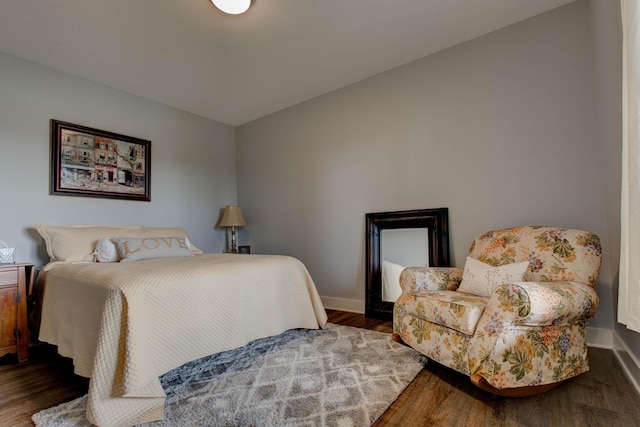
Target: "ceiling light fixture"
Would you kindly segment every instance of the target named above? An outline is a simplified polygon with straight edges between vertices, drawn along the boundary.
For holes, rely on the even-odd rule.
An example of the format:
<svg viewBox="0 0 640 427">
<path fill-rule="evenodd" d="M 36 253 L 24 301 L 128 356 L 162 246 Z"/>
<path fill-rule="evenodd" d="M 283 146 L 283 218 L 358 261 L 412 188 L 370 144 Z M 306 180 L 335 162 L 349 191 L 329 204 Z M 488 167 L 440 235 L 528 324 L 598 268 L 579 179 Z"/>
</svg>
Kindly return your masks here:
<svg viewBox="0 0 640 427">
<path fill-rule="evenodd" d="M 212 2 L 217 8 L 226 13 L 235 15 L 244 13 L 248 10 L 251 4 L 251 0 L 211 0 Z"/>
</svg>

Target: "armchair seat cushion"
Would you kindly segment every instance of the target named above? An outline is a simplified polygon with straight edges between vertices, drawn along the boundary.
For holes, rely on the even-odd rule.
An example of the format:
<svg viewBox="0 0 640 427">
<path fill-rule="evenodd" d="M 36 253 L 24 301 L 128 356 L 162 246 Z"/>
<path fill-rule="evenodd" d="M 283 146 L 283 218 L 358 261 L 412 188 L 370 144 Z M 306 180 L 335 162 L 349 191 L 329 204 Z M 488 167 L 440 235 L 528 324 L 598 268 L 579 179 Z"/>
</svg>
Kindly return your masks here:
<svg viewBox="0 0 640 427">
<path fill-rule="evenodd" d="M 411 294 L 405 294 L 412 297 L 404 301 L 408 303 L 404 306 L 415 315 L 425 320 L 460 332 L 467 335 L 473 335 L 479 320 L 487 304 L 488 298 L 456 291 L 422 291 Z"/>
</svg>

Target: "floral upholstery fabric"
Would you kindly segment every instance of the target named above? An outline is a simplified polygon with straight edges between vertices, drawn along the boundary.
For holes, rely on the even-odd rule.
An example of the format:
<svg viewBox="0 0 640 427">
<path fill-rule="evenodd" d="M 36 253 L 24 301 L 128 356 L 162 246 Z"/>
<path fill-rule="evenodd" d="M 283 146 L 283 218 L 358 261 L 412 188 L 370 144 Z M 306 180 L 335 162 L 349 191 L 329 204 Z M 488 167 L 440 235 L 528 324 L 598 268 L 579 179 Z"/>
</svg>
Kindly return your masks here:
<svg viewBox="0 0 640 427">
<path fill-rule="evenodd" d="M 403 342 L 424 354 L 430 359 L 456 370 L 469 376 L 468 349 L 470 336 L 438 324 L 427 321 L 417 316 L 412 312 L 404 311 L 403 305 L 396 304 L 399 308 L 397 314 L 394 307 L 394 332 L 400 336 Z"/>
<path fill-rule="evenodd" d="M 447 267 L 412 267 L 402 271 L 400 278 L 400 285 L 404 292 L 410 292 L 428 290 L 432 291 L 441 290 L 456 290 L 461 283 L 463 272 L 463 268 Z"/>
<path fill-rule="evenodd" d="M 529 261 L 529 269 L 525 277 L 526 281 L 553 282 L 558 281 L 574 281 L 595 286 L 600 271 L 601 255 L 601 248 L 599 238 L 595 234 L 578 230 L 548 227 L 530 227 L 517 227 L 487 232 L 476 238 L 469 251 L 469 256 L 491 265 L 497 266 L 516 262 Z"/>
<path fill-rule="evenodd" d="M 588 370 L 585 324 L 594 315 L 599 303 L 598 297 L 593 288 L 599 275 L 601 256 L 600 242 L 596 235 L 584 231 L 545 227 L 518 227 L 490 232 L 478 237 L 472 245 L 468 255 L 489 264 L 500 265 L 529 260 L 529 267 L 523 282 L 508 283 L 499 286 L 489 298 L 473 296 L 456 290 L 461 278 L 461 269 L 420 267 L 405 269 L 401 277 L 402 294 L 394 306 L 394 330 L 404 342 L 436 361 L 467 375 L 479 374 L 497 389 L 547 384 L 570 378 Z M 472 325 L 475 317 L 482 308 L 476 323 Z"/>
<path fill-rule="evenodd" d="M 433 323 L 447 327 L 468 335 L 473 335 L 477 324 L 487 304 L 488 298 L 454 291 L 432 291 L 428 292 L 419 292 L 401 295 L 404 297 L 403 304 L 418 317 Z"/>
</svg>

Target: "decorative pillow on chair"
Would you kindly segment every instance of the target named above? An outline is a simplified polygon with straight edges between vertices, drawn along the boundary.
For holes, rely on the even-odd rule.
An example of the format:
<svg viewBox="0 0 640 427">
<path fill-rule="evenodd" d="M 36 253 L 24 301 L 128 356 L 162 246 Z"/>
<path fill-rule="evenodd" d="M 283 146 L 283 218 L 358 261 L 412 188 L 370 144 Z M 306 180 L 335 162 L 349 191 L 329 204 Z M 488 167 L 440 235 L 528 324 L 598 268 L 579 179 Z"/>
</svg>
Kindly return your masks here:
<svg viewBox="0 0 640 427">
<path fill-rule="evenodd" d="M 529 264 L 528 261 L 497 266 L 489 265 L 467 256 L 461 283 L 457 291 L 485 297 L 490 297 L 494 290 L 502 284 L 507 283 L 522 281 Z"/>
<path fill-rule="evenodd" d="M 148 259 L 173 257 L 194 256 L 190 250 L 186 236 L 173 236 L 171 237 L 124 237 L 112 238 L 111 241 L 115 244 L 121 259 L 120 262 L 125 262 Z"/>
</svg>

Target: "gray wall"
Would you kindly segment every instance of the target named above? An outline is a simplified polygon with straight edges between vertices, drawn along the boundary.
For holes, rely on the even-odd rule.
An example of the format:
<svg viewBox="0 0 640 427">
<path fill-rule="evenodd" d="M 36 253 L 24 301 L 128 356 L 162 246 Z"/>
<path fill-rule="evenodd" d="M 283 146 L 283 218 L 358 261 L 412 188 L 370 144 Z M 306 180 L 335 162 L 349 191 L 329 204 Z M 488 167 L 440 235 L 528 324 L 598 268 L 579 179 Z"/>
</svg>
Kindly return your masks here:
<svg viewBox="0 0 640 427">
<path fill-rule="evenodd" d="M 604 162 L 606 148 L 599 138 L 589 3 L 580 1 L 417 61 L 242 126 L 236 129 L 238 165 L 238 198 L 250 226 L 241 232 L 241 240 L 250 241 L 255 252 L 294 254 L 305 262 L 322 296 L 360 302 L 364 300 L 365 212 L 449 207 L 453 264 L 462 266 L 470 243 L 482 231 L 524 224 L 552 225 L 590 230 L 601 236 L 606 255 L 617 239 L 608 230 L 605 190 L 610 182 Z M 613 328 L 611 264 L 606 261 L 597 290 L 604 302 L 590 327 Z"/>
<path fill-rule="evenodd" d="M 42 67 L 4 54 L 0 54 L 0 240 L 5 240 L 16 247 L 18 261 L 40 264 L 47 261 L 42 242 L 34 228 L 39 223 L 62 225 L 81 224 L 174 226 L 184 226 L 195 244 L 207 252 L 221 252 L 224 244 L 224 235 L 213 228 L 220 208 L 236 201 L 236 181 L 234 128 Z M 152 144 L 152 167 L 151 202 L 143 202 L 56 196 L 49 195 L 49 124 L 51 118 L 149 140 Z"/>
<path fill-rule="evenodd" d="M 620 225 L 621 156 L 622 128 L 622 37 L 620 7 L 619 1 L 589 0 L 591 10 L 596 82 L 599 116 L 599 141 L 605 149 L 604 166 L 608 173 L 606 177 L 607 190 L 606 195 L 607 217 L 610 239 L 610 248 L 608 260 L 612 272 L 612 296 L 614 318 L 617 318 L 617 307 L 620 249 L 619 245 Z M 636 360 L 640 360 L 640 334 L 629 330 L 623 325 L 615 322 L 615 331 L 634 356 Z"/>
</svg>

